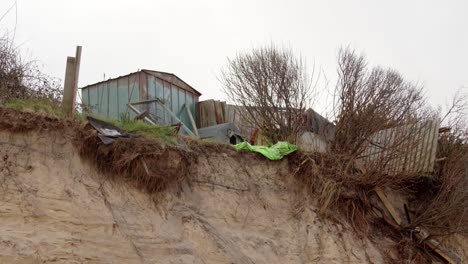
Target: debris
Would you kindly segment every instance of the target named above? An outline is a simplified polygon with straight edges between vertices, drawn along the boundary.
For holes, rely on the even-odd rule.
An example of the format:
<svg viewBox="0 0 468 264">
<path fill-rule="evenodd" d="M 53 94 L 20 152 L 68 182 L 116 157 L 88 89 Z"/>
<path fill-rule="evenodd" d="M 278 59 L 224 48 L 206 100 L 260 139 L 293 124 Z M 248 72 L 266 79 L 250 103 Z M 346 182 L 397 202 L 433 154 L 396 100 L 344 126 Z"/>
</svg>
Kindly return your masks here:
<svg viewBox="0 0 468 264">
<path fill-rule="evenodd" d="M 168 108 L 163 101 L 158 98 L 153 98 L 155 99 L 151 99 L 137 102 L 129 103 L 128 102 L 127 106 L 138 115 L 142 114 L 133 106 L 136 105 L 150 103 L 157 102 L 173 119 L 182 124 L 181 128 L 185 130 L 188 134 L 194 137 L 198 137 L 177 117 L 177 115 Z M 152 124 L 156 124 L 154 122 L 147 117 L 145 117 L 144 120 Z"/>
<path fill-rule="evenodd" d="M 89 124 L 98 132 L 98 136 L 104 144 L 111 144 L 114 140 L 114 138 L 122 137 L 127 138 L 139 137 L 139 135 L 126 132 L 115 126 L 107 122 L 88 116 L 87 119 Z"/>
<path fill-rule="evenodd" d="M 151 113 L 147 110 L 146 110 L 142 112 L 135 117 L 136 120 L 144 120 L 144 118 L 148 117 L 150 114 Z"/>
<path fill-rule="evenodd" d="M 222 143 L 226 143 L 235 145 L 243 141 L 242 137 L 239 135 L 239 131 L 236 126 L 232 123 L 226 123 L 203 128 L 199 129 L 198 132 L 201 139 L 212 139 Z"/>
<path fill-rule="evenodd" d="M 446 249 L 441 246 L 436 240 L 432 239 L 427 239 L 430 237 L 429 233 L 417 226 L 411 234 L 415 234 L 415 238 L 421 243 L 428 248 L 432 250 L 435 255 L 440 258 L 451 264 L 457 264 L 461 263 L 461 259 L 453 253 Z M 380 188 L 376 188 L 375 191 L 381 200 L 387 210 L 391 215 L 398 226 L 401 226 L 402 221 L 400 217 L 393 206 L 389 201 L 382 190 Z M 408 212 L 407 206 L 405 203 L 405 211 L 408 222 L 410 221 L 409 213 Z"/>
<path fill-rule="evenodd" d="M 380 188 L 375 188 L 375 191 L 378 196 L 390 214 L 397 225 L 401 225 L 402 221 L 400 217 L 393 206 L 389 201 L 383 192 Z"/>
</svg>

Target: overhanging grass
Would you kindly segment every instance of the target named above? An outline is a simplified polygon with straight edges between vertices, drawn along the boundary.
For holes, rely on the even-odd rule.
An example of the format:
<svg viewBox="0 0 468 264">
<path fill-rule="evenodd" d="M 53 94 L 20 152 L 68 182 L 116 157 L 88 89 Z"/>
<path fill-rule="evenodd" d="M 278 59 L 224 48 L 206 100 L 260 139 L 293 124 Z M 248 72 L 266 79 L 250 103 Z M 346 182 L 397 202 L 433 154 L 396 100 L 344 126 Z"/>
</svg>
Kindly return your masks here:
<svg viewBox="0 0 468 264">
<path fill-rule="evenodd" d="M 34 99 L 12 99 L 3 104 L 5 107 L 10 108 L 21 111 L 32 112 L 42 113 L 50 116 L 59 117 L 63 117 L 65 116 L 60 105 L 60 104 L 47 98 L 36 98 Z"/>
<path fill-rule="evenodd" d="M 113 119 L 91 114 L 79 114 L 78 119 L 82 120 L 86 120 L 86 116 L 89 115 L 93 117 L 110 123 L 128 132 L 142 135 L 146 137 L 158 140 L 166 144 L 176 144 L 176 138 L 177 132 L 174 127 L 166 126 L 161 126 L 148 124 L 141 120 L 134 120 L 130 118 L 128 113 L 123 113 L 119 119 Z"/>
<path fill-rule="evenodd" d="M 163 126 L 158 126 L 145 123 L 140 120 L 132 120 L 123 122 L 119 120 L 113 120 L 110 122 L 117 126 L 126 131 L 134 133 L 139 134 L 152 138 L 156 139 L 168 144 L 176 144 L 176 137 L 177 131 L 173 127 Z"/>
<path fill-rule="evenodd" d="M 122 114 L 119 119 L 113 119 L 104 117 L 97 115 L 85 113 L 81 113 L 75 112 L 74 119 L 84 123 L 88 115 L 92 116 L 96 118 L 110 123 L 126 131 L 145 136 L 149 138 L 155 139 L 167 144 L 176 144 L 176 131 L 173 127 L 152 125 L 139 120 L 135 120 L 131 119 L 129 113 Z M 65 116 L 60 104 L 47 98 L 38 98 L 34 99 L 13 99 L 3 104 L 5 107 L 21 111 L 41 113 L 50 116 L 64 118 Z"/>
</svg>

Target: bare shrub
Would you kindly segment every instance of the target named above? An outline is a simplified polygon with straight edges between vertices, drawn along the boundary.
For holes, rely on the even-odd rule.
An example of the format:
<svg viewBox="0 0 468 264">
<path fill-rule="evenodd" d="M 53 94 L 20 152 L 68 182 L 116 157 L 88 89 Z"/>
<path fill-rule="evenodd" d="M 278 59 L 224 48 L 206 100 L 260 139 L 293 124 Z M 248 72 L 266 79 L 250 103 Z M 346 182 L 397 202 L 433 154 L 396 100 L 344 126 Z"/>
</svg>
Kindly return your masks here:
<svg viewBox="0 0 468 264">
<path fill-rule="evenodd" d="M 240 113 L 245 121 L 254 125 L 261 130 L 263 134 L 273 141 L 284 140 L 295 142 L 297 135 L 302 128 L 304 112 L 310 106 L 312 89 L 311 79 L 307 73 L 306 65 L 303 58 L 295 56 L 291 50 L 271 45 L 254 49 L 252 51 L 239 53 L 234 59 L 229 59 L 227 67 L 222 71 L 220 79 L 222 83 L 224 91 L 231 102 L 244 108 Z"/>
<path fill-rule="evenodd" d="M 424 127 L 420 123 L 429 117 L 422 92 L 422 88 L 404 79 L 402 75 L 394 70 L 377 67 L 369 69 L 365 58 L 348 49 L 342 49 L 338 56 L 338 81 L 335 89 L 334 110 L 336 130 L 334 139 L 330 142 L 331 146 L 329 152 L 311 157 L 305 154 L 299 154 L 298 163 L 294 162 L 296 169 L 296 175 L 311 191 L 319 196 L 318 202 L 321 214 L 328 215 L 338 209 L 360 234 L 367 235 L 373 222 L 376 218 L 369 197 L 373 190 L 377 187 L 401 188 L 416 181 L 418 174 L 413 170 L 389 170 L 389 166 L 400 156 L 412 151 L 412 146 L 419 144 L 422 139 L 419 135 Z M 392 128 L 391 133 L 384 133 L 376 141 L 376 135 Z M 370 155 L 368 149 L 375 149 Z"/>
<path fill-rule="evenodd" d="M 342 49 L 338 56 L 338 83 L 335 89 L 334 112 L 336 120 L 336 132 L 334 141 L 332 145 L 332 150 L 337 153 L 347 155 L 352 159 L 359 157 L 368 146 L 371 136 L 377 132 L 386 129 L 420 121 L 425 103 L 422 93 L 422 88 L 406 80 L 395 70 L 376 67 L 369 70 L 364 56 L 360 56 L 350 49 Z M 396 142 L 392 142 L 391 146 L 385 148 L 391 148 L 403 142 L 404 138 Z"/>
<path fill-rule="evenodd" d="M 47 99 L 57 102 L 61 101 L 62 89 L 59 80 L 46 75 L 41 72 L 38 64 L 34 61 L 26 61 L 21 58 L 20 51 L 6 34 L 0 37 L 0 103 L 3 103 L 12 99 L 32 99 L 36 98 Z"/>
<path fill-rule="evenodd" d="M 430 192 L 428 197 L 419 202 L 420 206 L 416 210 L 416 216 L 409 228 L 413 228 L 417 226 L 424 227 L 431 230 L 431 237 L 438 236 L 445 236 L 456 233 L 464 235 L 468 235 L 468 131 L 466 111 L 468 110 L 468 104 L 467 95 L 459 91 L 454 97 L 445 115 L 441 116 L 444 123 L 450 130 L 441 134 L 438 147 L 437 156 L 439 161 L 436 165 L 434 178 L 435 182 L 435 191 Z"/>
</svg>

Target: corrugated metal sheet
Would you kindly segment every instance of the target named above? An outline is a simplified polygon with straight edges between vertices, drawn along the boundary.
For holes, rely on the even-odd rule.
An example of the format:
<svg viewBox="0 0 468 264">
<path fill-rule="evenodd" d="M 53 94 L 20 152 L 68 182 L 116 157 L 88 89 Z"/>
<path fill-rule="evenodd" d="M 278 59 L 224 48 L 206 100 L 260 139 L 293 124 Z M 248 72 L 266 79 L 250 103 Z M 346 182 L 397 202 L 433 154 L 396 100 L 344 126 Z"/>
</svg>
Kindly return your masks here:
<svg viewBox="0 0 468 264">
<path fill-rule="evenodd" d="M 390 174 L 407 173 L 429 173 L 433 171 L 437 147 L 439 123 L 438 120 L 429 121 L 402 126 L 384 130 L 377 132 L 371 139 L 367 148 L 361 158 L 367 163 L 381 163 L 383 161 L 389 161 L 385 165 L 386 172 Z"/>
<path fill-rule="evenodd" d="M 93 113 L 112 118 L 119 118 L 122 113 L 129 113 L 132 119 L 137 115 L 128 109 L 127 103 L 157 98 L 161 99 L 169 109 L 170 109 L 192 130 L 192 126 L 187 113 L 183 108 L 185 103 L 192 112 L 192 116 L 196 116 L 195 109 L 195 104 L 198 100 L 200 93 L 192 87 L 173 74 L 145 70 L 94 84 L 81 88 L 82 96 L 82 102 L 90 108 Z M 159 124 L 171 124 L 176 121 L 158 104 L 153 102 L 135 106 L 139 111 L 148 110 Z"/>
</svg>

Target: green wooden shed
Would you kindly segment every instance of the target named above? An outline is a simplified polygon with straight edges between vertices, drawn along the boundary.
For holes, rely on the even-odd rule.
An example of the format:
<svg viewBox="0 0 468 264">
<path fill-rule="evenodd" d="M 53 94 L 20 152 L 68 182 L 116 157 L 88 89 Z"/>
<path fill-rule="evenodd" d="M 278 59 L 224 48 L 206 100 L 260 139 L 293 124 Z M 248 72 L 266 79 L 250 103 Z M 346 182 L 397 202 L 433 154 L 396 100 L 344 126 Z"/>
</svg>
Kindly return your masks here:
<svg viewBox="0 0 468 264">
<path fill-rule="evenodd" d="M 141 70 L 133 73 L 93 84 L 80 88 L 82 103 L 93 113 L 105 117 L 118 119 L 124 113 L 129 113 L 133 119 L 136 115 L 127 105 L 129 103 L 134 103 L 158 98 L 164 105 L 154 102 L 135 105 L 135 108 L 142 112 L 146 110 L 151 114 L 152 118 L 157 124 L 166 125 L 177 123 L 177 122 L 166 109 L 170 109 L 189 129 L 193 131 L 192 125 L 187 112 L 184 108 L 185 104 L 195 119 L 196 113 L 195 105 L 199 100 L 201 93 L 174 74 L 165 72 L 149 70 Z"/>
</svg>

